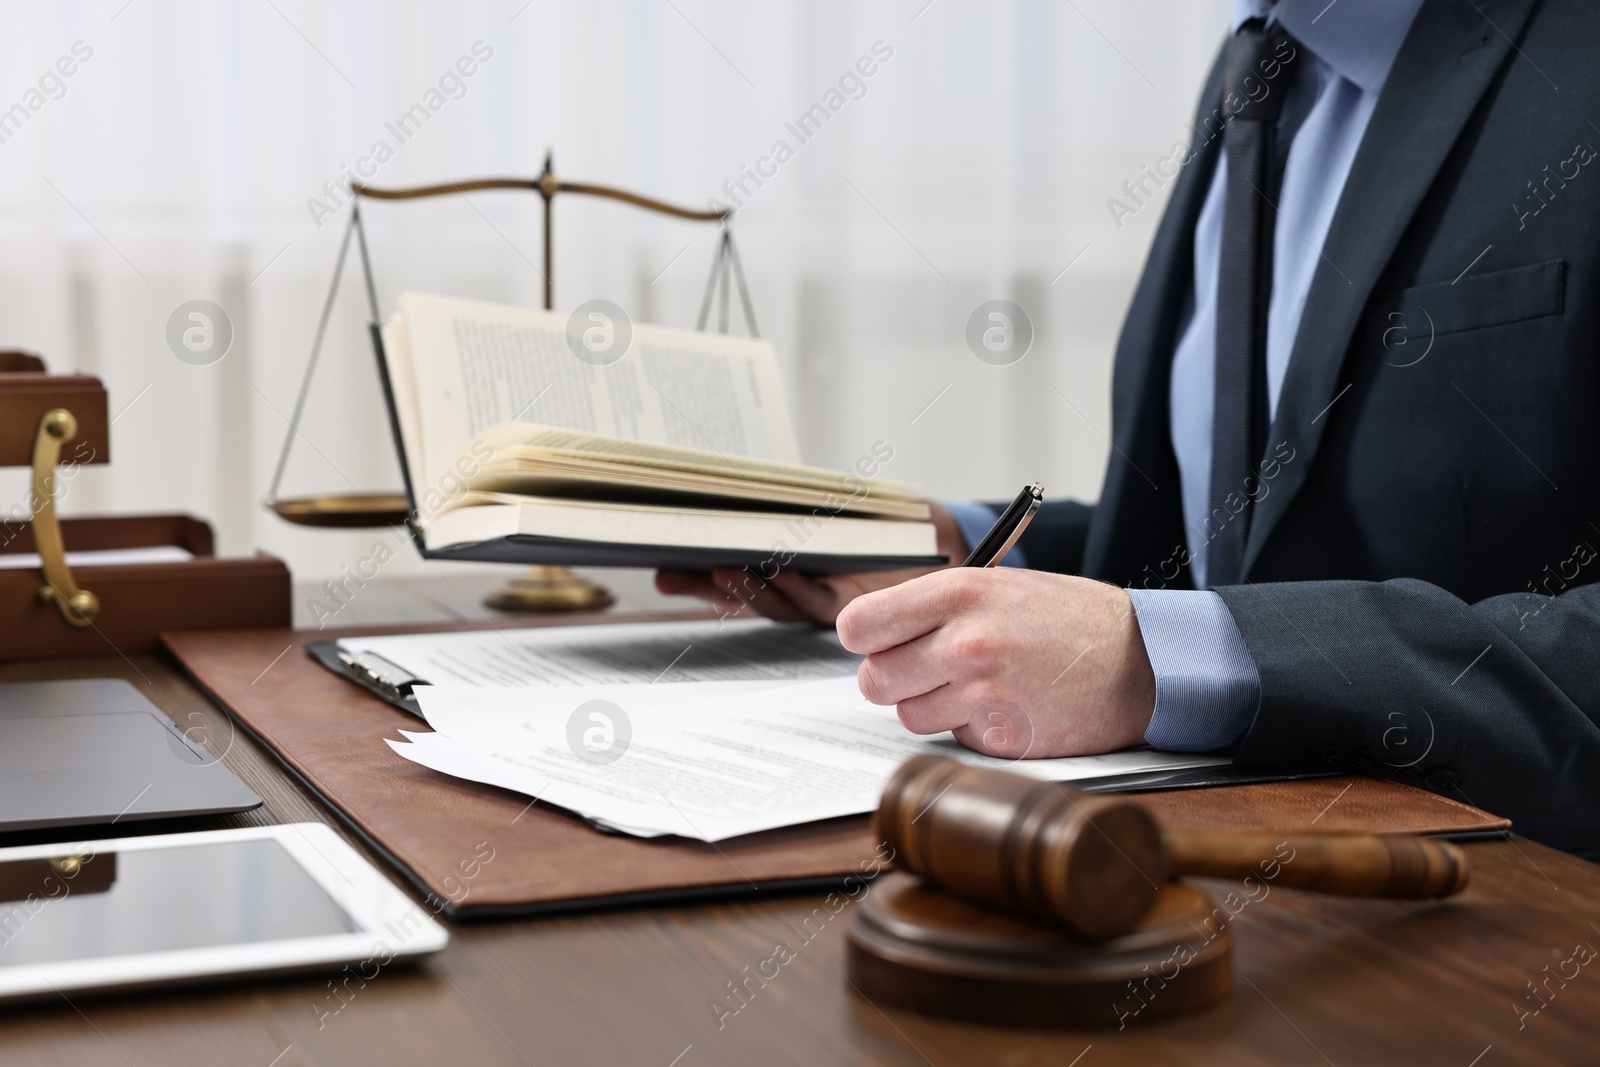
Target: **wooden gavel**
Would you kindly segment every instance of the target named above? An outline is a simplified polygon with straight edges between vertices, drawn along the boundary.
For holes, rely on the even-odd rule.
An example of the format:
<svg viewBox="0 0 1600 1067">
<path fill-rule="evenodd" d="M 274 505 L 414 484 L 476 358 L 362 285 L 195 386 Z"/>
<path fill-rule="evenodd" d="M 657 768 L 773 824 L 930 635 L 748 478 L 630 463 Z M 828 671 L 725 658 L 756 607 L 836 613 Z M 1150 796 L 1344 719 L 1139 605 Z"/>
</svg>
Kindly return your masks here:
<svg viewBox="0 0 1600 1067">
<path fill-rule="evenodd" d="M 1149 910 L 1162 884 L 1180 875 L 1244 878 L 1337 895 L 1418 899 L 1447 897 L 1460 891 L 1468 881 L 1468 860 L 1457 846 L 1420 837 L 1341 833 L 1295 833 L 1212 831 L 1163 828 L 1146 808 L 1129 796 L 1087 793 L 1071 787 L 1002 771 L 976 768 L 940 756 L 918 756 L 904 763 L 887 786 L 875 818 L 876 834 L 894 850 L 895 863 L 957 895 L 1008 912 L 1066 926 L 1087 939 L 1103 940 L 1129 933 Z"/>
</svg>

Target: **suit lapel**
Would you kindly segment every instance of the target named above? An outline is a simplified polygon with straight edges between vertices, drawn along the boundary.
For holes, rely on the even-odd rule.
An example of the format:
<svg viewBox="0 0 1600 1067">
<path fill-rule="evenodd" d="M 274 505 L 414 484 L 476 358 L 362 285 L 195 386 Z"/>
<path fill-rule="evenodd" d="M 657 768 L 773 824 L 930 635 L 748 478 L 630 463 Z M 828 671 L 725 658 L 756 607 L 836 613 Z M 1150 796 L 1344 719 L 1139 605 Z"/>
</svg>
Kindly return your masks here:
<svg viewBox="0 0 1600 1067">
<path fill-rule="evenodd" d="M 1245 551 L 1246 574 L 1307 477 L 1342 388 L 1342 366 L 1371 293 L 1417 209 L 1491 81 L 1512 52 L 1511 42 L 1521 31 L 1534 0 L 1474 4 L 1455 0 L 1428 0 L 1419 11 L 1377 103 L 1341 195 L 1308 296 L 1292 350 L 1270 437 L 1274 449 L 1284 442 L 1295 451 L 1270 492 L 1257 505 Z"/>
</svg>

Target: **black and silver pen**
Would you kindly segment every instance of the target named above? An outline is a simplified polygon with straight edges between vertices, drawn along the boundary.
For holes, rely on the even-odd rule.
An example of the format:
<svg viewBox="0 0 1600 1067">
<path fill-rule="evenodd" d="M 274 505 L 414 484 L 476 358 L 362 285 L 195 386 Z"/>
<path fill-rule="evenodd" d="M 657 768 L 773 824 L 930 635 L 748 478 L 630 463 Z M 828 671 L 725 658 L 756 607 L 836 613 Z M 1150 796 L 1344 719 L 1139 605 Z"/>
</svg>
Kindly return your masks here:
<svg viewBox="0 0 1600 1067">
<path fill-rule="evenodd" d="M 963 563 L 963 567 L 991 567 L 1000 562 L 1023 533 L 1042 503 L 1042 485 L 1036 482 L 1023 488 L 1017 497 L 1004 511 Z"/>
</svg>

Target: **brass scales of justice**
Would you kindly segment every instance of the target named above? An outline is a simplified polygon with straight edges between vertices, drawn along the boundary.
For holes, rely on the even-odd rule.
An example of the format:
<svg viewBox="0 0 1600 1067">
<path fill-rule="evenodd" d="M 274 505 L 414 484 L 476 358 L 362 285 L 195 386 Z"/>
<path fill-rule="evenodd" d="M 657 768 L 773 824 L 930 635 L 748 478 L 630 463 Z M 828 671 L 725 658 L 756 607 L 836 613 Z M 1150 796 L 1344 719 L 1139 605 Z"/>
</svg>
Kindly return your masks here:
<svg viewBox="0 0 1600 1067">
<path fill-rule="evenodd" d="M 370 331 L 377 332 L 382 322 L 359 200 L 411 200 L 486 190 L 524 190 L 538 193 L 543 200 L 543 255 L 544 309 L 553 311 L 554 295 L 552 233 L 552 202 L 558 193 L 573 193 L 620 201 L 650 211 L 693 221 L 718 222 L 722 228 L 695 328 L 704 330 L 714 302 L 720 303 L 719 333 L 729 332 L 730 280 L 736 285 L 749 335 L 759 336 L 746 281 L 729 226 L 732 209 L 698 211 L 607 186 L 560 180 L 553 171 L 552 154 L 548 152 L 538 178 L 489 178 L 387 190 L 353 182 L 351 211 L 284 443 L 266 499 L 267 506 L 283 520 L 299 525 L 328 528 L 370 528 L 408 525 L 410 506 L 404 493 L 376 492 L 282 498 L 278 493 L 311 386 L 354 234 L 358 246 L 371 318 Z M 610 591 L 562 566 L 536 565 L 490 594 L 484 603 L 493 609 L 516 612 L 550 612 L 598 610 L 612 603 Z"/>
</svg>

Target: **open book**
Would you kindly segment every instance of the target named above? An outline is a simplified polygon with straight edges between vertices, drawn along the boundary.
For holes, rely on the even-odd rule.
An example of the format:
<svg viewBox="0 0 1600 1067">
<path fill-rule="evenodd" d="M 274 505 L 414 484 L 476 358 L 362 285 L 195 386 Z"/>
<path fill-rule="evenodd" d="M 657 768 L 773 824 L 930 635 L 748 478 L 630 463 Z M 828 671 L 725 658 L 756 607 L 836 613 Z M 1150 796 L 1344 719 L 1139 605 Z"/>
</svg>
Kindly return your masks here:
<svg viewBox="0 0 1600 1067">
<path fill-rule="evenodd" d="M 566 314 L 406 292 L 379 337 L 394 421 L 423 552 L 430 557 L 537 563 L 663 567 L 753 566 L 829 573 L 938 564 L 934 530 L 911 485 L 877 477 L 894 452 L 886 441 L 872 444 L 849 472 L 801 465 L 772 346 L 763 341 L 638 324 L 621 359 L 598 366 L 569 349 Z"/>
</svg>

